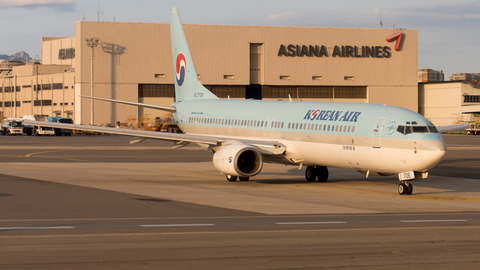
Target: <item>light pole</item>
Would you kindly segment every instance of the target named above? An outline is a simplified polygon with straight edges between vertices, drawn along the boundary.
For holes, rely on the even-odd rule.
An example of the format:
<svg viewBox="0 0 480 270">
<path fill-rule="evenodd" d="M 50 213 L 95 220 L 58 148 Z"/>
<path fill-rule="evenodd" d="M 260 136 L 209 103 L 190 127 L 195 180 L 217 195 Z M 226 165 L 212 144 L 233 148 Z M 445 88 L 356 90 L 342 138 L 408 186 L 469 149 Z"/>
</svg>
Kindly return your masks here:
<svg viewBox="0 0 480 270">
<path fill-rule="evenodd" d="M 94 95 L 93 91 L 94 87 L 93 85 L 94 77 L 94 48 L 98 46 L 98 44 L 99 38 L 94 38 L 86 38 L 87 46 L 91 48 L 91 97 L 95 96 Z M 94 123 L 94 101 L 95 100 L 91 99 L 91 124 L 93 127 Z"/>
</svg>

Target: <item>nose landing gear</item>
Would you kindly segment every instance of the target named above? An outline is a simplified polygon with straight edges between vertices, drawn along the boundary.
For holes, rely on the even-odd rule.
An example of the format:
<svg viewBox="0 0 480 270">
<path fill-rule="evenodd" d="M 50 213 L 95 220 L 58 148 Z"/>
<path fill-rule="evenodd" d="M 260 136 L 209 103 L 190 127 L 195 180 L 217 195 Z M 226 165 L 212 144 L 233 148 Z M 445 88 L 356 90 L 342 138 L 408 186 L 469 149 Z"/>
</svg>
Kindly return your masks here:
<svg viewBox="0 0 480 270">
<path fill-rule="evenodd" d="M 400 195 L 411 195 L 413 192 L 413 185 L 407 181 L 402 181 L 402 182 L 398 187 L 398 191 Z"/>
</svg>

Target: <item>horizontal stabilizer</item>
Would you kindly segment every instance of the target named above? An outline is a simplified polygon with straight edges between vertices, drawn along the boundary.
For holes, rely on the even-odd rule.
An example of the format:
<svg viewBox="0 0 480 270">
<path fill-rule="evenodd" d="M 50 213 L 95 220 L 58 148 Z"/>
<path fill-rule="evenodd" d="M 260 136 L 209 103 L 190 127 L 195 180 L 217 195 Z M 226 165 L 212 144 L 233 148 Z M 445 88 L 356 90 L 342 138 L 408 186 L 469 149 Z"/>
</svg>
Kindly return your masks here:
<svg viewBox="0 0 480 270">
<path fill-rule="evenodd" d="M 130 105 L 138 106 L 143 107 L 161 110 L 173 112 L 177 111 L 176 110 L 176 108 L 174 107 L 158 105 L 141 103 L 137 102 L 126 101 L 111 99 L 104 98 L 94 97 L 79 95 L 79 96 L 83 98 L 87 98 L 92 99 L 105 101 L 123 104 Z"/>
<path fill-rule="evenodd" d="M 441 126 L 437 127 L 438 132 L 441 133 L 445 133 L 459 130 L 463 130 L 469 127 L 468 125 L 464 124 L 456 124 L 458 125 Z"/>
</svg>

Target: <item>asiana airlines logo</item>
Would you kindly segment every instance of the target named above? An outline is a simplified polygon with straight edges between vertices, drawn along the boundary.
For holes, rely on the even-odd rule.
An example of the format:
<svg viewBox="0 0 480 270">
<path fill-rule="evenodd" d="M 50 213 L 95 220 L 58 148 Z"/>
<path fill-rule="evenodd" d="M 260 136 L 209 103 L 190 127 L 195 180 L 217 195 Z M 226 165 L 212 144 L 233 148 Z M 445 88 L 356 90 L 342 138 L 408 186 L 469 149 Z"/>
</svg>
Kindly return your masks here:
<svg viewBox="0 0 480 270">
<path fill-rule="evenodd" d="M 316 109 L 318 110 L 308 110 L 308 111 L 303 119 L 306 120 L 311 120 L 311 121 L 315 120 L 332 121 L 355 122 L 357 122 L 359 117 L 361 114 L 361 112 L 351 111 L 346 111 L 324 110 L 320 110 Z"/>
</svg>

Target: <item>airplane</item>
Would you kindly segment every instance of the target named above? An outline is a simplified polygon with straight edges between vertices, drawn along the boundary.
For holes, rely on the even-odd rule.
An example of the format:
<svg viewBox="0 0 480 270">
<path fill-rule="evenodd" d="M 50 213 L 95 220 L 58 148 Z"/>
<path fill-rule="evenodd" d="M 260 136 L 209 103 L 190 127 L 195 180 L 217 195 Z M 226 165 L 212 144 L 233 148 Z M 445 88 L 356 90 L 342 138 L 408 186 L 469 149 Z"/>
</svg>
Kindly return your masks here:
<svg viewBox="0 0 480 270">
<path fill-rule="evenodd" d="M 177 8 L 170 8 L 170 23 L 175 91 L 176 101 L 170 106 L 165 106 L 95 97 L 81 96 L 87 98 L 130 105 L 142 106 L 171 112 L 173 118 L 184 133 L 180 134 L 69 124 L 42 122 L 24 120 L 24 124 L 125 135 L 134 137 L 130 143 L 137 143 L 149 138 L 174 141 L 174 148 L 180 148 L 192 143 L 196 143 L 213 152 L 213 166 L 231 182 L 246 181 L 260 173 L 265 162 L 298 166 L 299 171 L 304 165 L 306 181 L 327 181 L 329 174 L 328 167 L 351 169 L 356 170 L 366 176 L 379 176 L 398 175 L 400 182 L 398 189 L 400 195 L 409 195 L 413 193 L 411 181 L 427 178 L 429 170 L 439 163 L 446 152 L 446 147 L 439 132 L 443 132 L 464 129 L 465 125 L 437 127 L 420 114 L 404 108 L 380 104 L 362 103 L 347 103 L 292 101 L 240 100 L 220 99 L 207 89 L 199 82 Z"/>
</svg>

